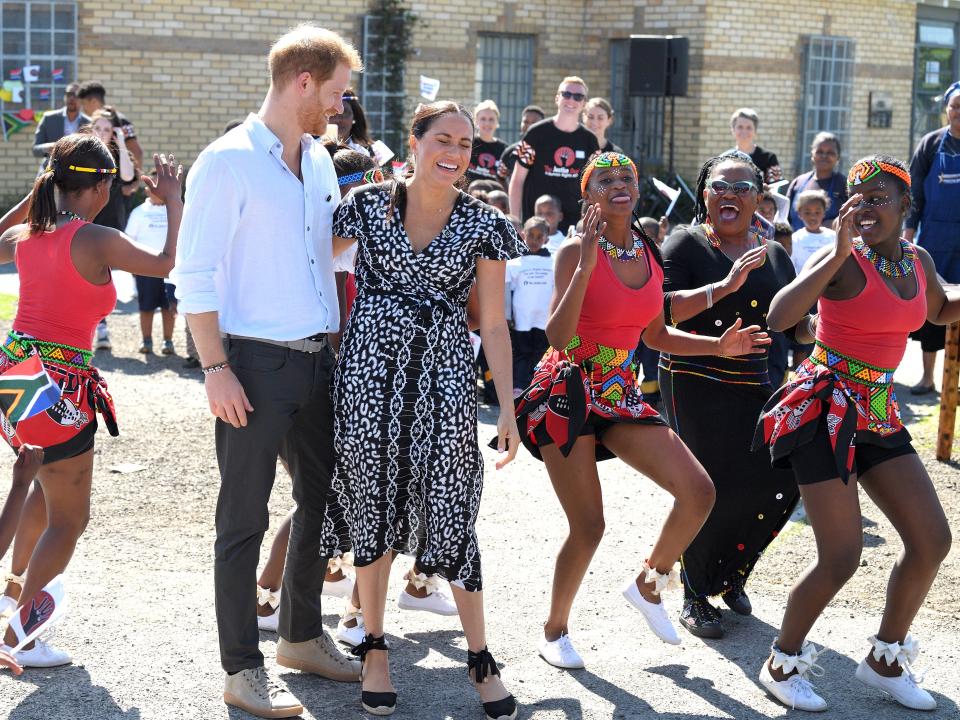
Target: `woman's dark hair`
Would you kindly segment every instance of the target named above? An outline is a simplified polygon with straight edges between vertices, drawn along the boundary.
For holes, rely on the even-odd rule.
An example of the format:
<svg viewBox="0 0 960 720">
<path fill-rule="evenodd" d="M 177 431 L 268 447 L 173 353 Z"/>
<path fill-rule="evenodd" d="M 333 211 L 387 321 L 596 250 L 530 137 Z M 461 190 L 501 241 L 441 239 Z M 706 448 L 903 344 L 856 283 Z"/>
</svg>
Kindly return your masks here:
<svg viewBox="0 0 960 720">
<path fill-rule="evenodd" d="M 469 121 L 471 128 L 470 136 L 475 135 L 476 130 L 473 116 L 463 105 L 450 101 L 439 101 L 431 103 L 418 105 L 411 123 L 410 137 L 419 140 L 423 138 L 435 121 L 446 115 L 455 114 L 461 115 Z M 401 200 L 401 195 L 406 186 L 403 178 L 394 177 L 391 188 L 389 205 L 387 209 L 387 220 L 392 221 L 394 208 L 398 207 Z"/>
<path fill-rule="evenodd" d="M 355 91 L 351 88 L 347 88 L 344 93 L 345 98 L 344 102 L 350 105 L 353 115 L 353 119 L 354 123 L 350 132 L 350 137 L 359 144 L 369 147 L 373 142 L 369 134 L 369 128 L 364 109 L 359 100 Z"/>
<path fill-rule="evenodd" d="M 56 142 L 50 154 L 47 166 L 35 181 L 28 209 L 28 235 L 47 231 L 55 224 L 57 216 L 54 188 L 58 189 L 64 194 L 77 193 L 113 180 L 113 173 L 95 171 L 116 169 L 116 164 L 108 147 L 97 136 L 87 133 L 75 133 L 64 137 Z M 71 169 L 76 168 L 86 168 L 82 170 Z"/>
<path fill-rule="evenodd" d="M 704 222 L 707 215 L 706 205 L 703 197 L 707 182 L 716 167 L 727 162 L 737 163 L 749 168 L 754 175 L 754 181 L 759 192 L 763 192 L 764 187 L 763 174 L 747 154 L 739 151 L 731 151 L 709 159 L 702 167 L 698 177 L 695 193 L 695 210 L 693 224 L 696 225 Z"/>
</svg>

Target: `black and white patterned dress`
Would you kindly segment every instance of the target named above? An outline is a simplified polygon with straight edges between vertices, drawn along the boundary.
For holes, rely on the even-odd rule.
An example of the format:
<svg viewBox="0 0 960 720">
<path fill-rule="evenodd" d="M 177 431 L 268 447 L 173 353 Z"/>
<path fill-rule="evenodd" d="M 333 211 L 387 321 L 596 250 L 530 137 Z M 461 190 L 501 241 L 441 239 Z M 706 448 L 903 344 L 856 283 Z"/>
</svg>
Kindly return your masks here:
<svg viewBox="0 0 960 720">
<path fill-rule="evenodd" d="M 466 321 L 466 301 L 475 276 L 477 258 L 505 261 L 520 254 L 519 239 L 511 223 L 498 211 L 461 192 L 445 229 L 419 253 L 414 253 L 403 225 L 404 191 L 388 221 L 391 183 L 359 187 L 344 199 L 334 215 L 333 234 L 357 240 L 356 271 L 357 293 L 340 351 L 334 389 L 336 421 L 335 448 L 337 459 L 324 530 L 324 550 L 332 556 L 352 548 L 357 566 L 370 564 L 391 550 L 416 556 L 424 572 L 436 573 L 473 591 L 481 589 L 480 553 L 474 527 L 481 499 L 483 468 L 478 442 L 475 367 Z"/>
</svg>

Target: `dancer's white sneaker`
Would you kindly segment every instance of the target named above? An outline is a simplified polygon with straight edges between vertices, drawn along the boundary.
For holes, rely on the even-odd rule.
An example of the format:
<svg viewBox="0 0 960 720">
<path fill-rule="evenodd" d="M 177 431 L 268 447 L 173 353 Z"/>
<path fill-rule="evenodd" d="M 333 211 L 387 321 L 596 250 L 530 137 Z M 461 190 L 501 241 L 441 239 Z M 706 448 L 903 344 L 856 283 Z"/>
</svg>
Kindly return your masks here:
<svg viewBox="0 0 960 720">
<path fill-rule="evenodd" d="M 19 650 L 14 657 L 22 667 L 46 668 L 66 665 L 72 663 L 72 659 L 68 652 L 57 649 L 38 638 L 34 643 L 34 647 L 29 650 Z M 3 644 L 0 648 L 9 653 L 11 648 Z"/>
<path fill-rule="evenodd" d="M 403 610 L 423 611 L 445 616 L 453 616 L 458 615 L 458 610 L 453 599 L 443 588 L 440 583 L 440 579 L 435 575 L 417 574 L 412 568 L 405 577 L 417 589 L 427 589 L 427 595 L 422 598 L 402 590 L 398 598 L 398 606 Z"/>
<path fill-rule="evenodd" d="M 543 638 L 539 641 L 539 654 L 551 665 L 565 669 L 581 669 L 585 667 L 583 659 L 574 647 L 569 635 L 564 634 L 554 641 L 549 641 Z"/>
<path fill-rule="evenodd" d="M 338 623 L 336 634 L 337 639 L 352 648 L 362 643 L 365 637 L 365 625 L 361 608 L 354 607 L 348 599 L 346 605 L 344 615 Z M 357 624 L 352 627 L 346 625 L 350 620 L 355 620 Z"/>
<path fill-rule="evenodd" d="M 280 601 L 281 589 L 271 590 L 257 585 L 257 598 L 258 606 L 269 606 L 274 611 L 269 615 L 263 616 L 257 615 L 258 628 L 263 631 L 274 632 L 278 631 L 279 612 L 278 608 Z"/>
<path fill-rule="evenodd" d="M 354 585 L 354 581 L 350 578 L 345 576 L 340 579 L 335 581 L 325 580 L 322 589 L 322 594 L 326 596 L 348 599 L 352 596 Z"/>
<path fill-rule="evenodd" d="M 622 592 L 627 601 L 640 611 L 651 630 L 663 641 L 670 644 L 679 645 L 681 641 L 679 634 L 667 615 L 662 598 L 660 603 L 652 603 L 646 600 L 641 594 L 635 580 L 631 580 Z M 641 568 L 642 580 L 646 583 L 654 583 L 653 593 L 660 596 L 663 591 L 675 589 L 680 586 L 679 574 L 674 567 L 667 573 L 660 573 L 645 560 Z"/>
<path fill-rule="evenodd" d="M 782 669 L 784 673 L 798 671 L 781 682 L 773 678 L 769 668 L 770 663 L 765 660 L 759 675 L 760 684 L 776 699 L 790 708 L 814 712 L 827 710 L 827 702 L 815 692 L 813 684 L 807 679 L 808 675 L 819 676 L 823 674 L 822 668 L 816 664 L 816 659 L 822 653 L 812 643 L 806 642 L 803 646 L 799 655 L 788 655 L 772 646 L 773 659 L 772 664 L 775 669 Z"/>
<path fill-rule="evenodd" d="M 855 673 L 856 678 L 866 684 L 889 694 L 900 704 L 908 708 L 927 711 L 936 709 L 937 703 L 930 693 L 920 687 L 922 675 L 918 676 L 913 672 L 912 665 L 919 653 L 919 643 L 909 633 L 903 643 L 888 643 L 877 640 L 876 635 L 869 638 L 873 646 L 872 653 L 875 660 L 885 659 L 888 664 L 899 663 L 903 673 L 895 677 L 887 677 L 879 674 L 869 665 L 866 659 L 861 661 Z"/>
</svg>

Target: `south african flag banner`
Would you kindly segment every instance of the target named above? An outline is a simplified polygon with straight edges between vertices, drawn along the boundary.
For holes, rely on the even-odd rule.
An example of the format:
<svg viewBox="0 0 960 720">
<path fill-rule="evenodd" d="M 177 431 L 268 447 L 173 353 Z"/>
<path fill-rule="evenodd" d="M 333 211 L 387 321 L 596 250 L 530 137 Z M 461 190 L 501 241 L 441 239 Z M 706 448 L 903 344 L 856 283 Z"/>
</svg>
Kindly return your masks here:
<svg viewBox="0 0 960 720">
<path fill-rule="evenodd" d="M 50 378 L 37 355 L 33 355 L 0 374 L 0 410 L 8 421 L 13 424 L 51 408 L 60 400 L 61 392 L 59 388 Z"/>
</svg>

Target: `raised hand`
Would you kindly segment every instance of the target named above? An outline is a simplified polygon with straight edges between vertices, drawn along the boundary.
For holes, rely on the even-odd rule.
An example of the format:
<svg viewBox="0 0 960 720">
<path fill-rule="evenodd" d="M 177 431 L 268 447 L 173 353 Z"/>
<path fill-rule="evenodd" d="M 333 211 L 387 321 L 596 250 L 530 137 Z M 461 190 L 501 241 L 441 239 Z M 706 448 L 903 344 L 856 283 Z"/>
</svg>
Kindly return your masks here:
<svg viewBox="0 0 960 720">
<path fill-rule="evenodd" d="M 580 248 L 581 254 L 579 265 L 580 269 L 588 273 L 592 273 L 597 261 L 597 247 L 599 238 L 604 234 L 607 224 L 602 219 L 602 215 L 598 204 L 593 204 L 588 207 L 583 219 L 583 230 L 581 234 L 581 244 Z"/>
<path fill-rule="evenodd" d="M 853 222 L 857 214 L 859 205 L 863 198 L 862 194 L 858 193 L 849 198 L 840 209 L 837 219 L 837 230 L 833 256 L 839 258 L 845 258 L 849 256 L 852 250 Z"/>
<path fill-rule="evenodd" d="M 141 179 L 154 192 L 167 203 L 181 202 L 181 187 L 182 165 L 178 165 L 173 154 L 168 156 L 155 153 L 153 157 L 157 174 L 155 178 L 145 175 Z"/>
<path fill-rule="evenodd" d="M 721 284 L 729 293 L 735 292 L 743 286 L 750 272 L 763 264 L 766 258 L 767 248 L 765 244 L 746 252 L 734 261 L 731 270 Z"/>
<path fill-rule="evenodd" d="M 731 357 L 752 354 L 759 354 L 765 352 L 765 346 L 770 345 L 772 341 L 767 332 L 763 331 L 759 325 L 753 325 L 742 328 L 742 317 L 737 319 L 720 337 L 718 348 L 718 355 Z"/>
</svg>

